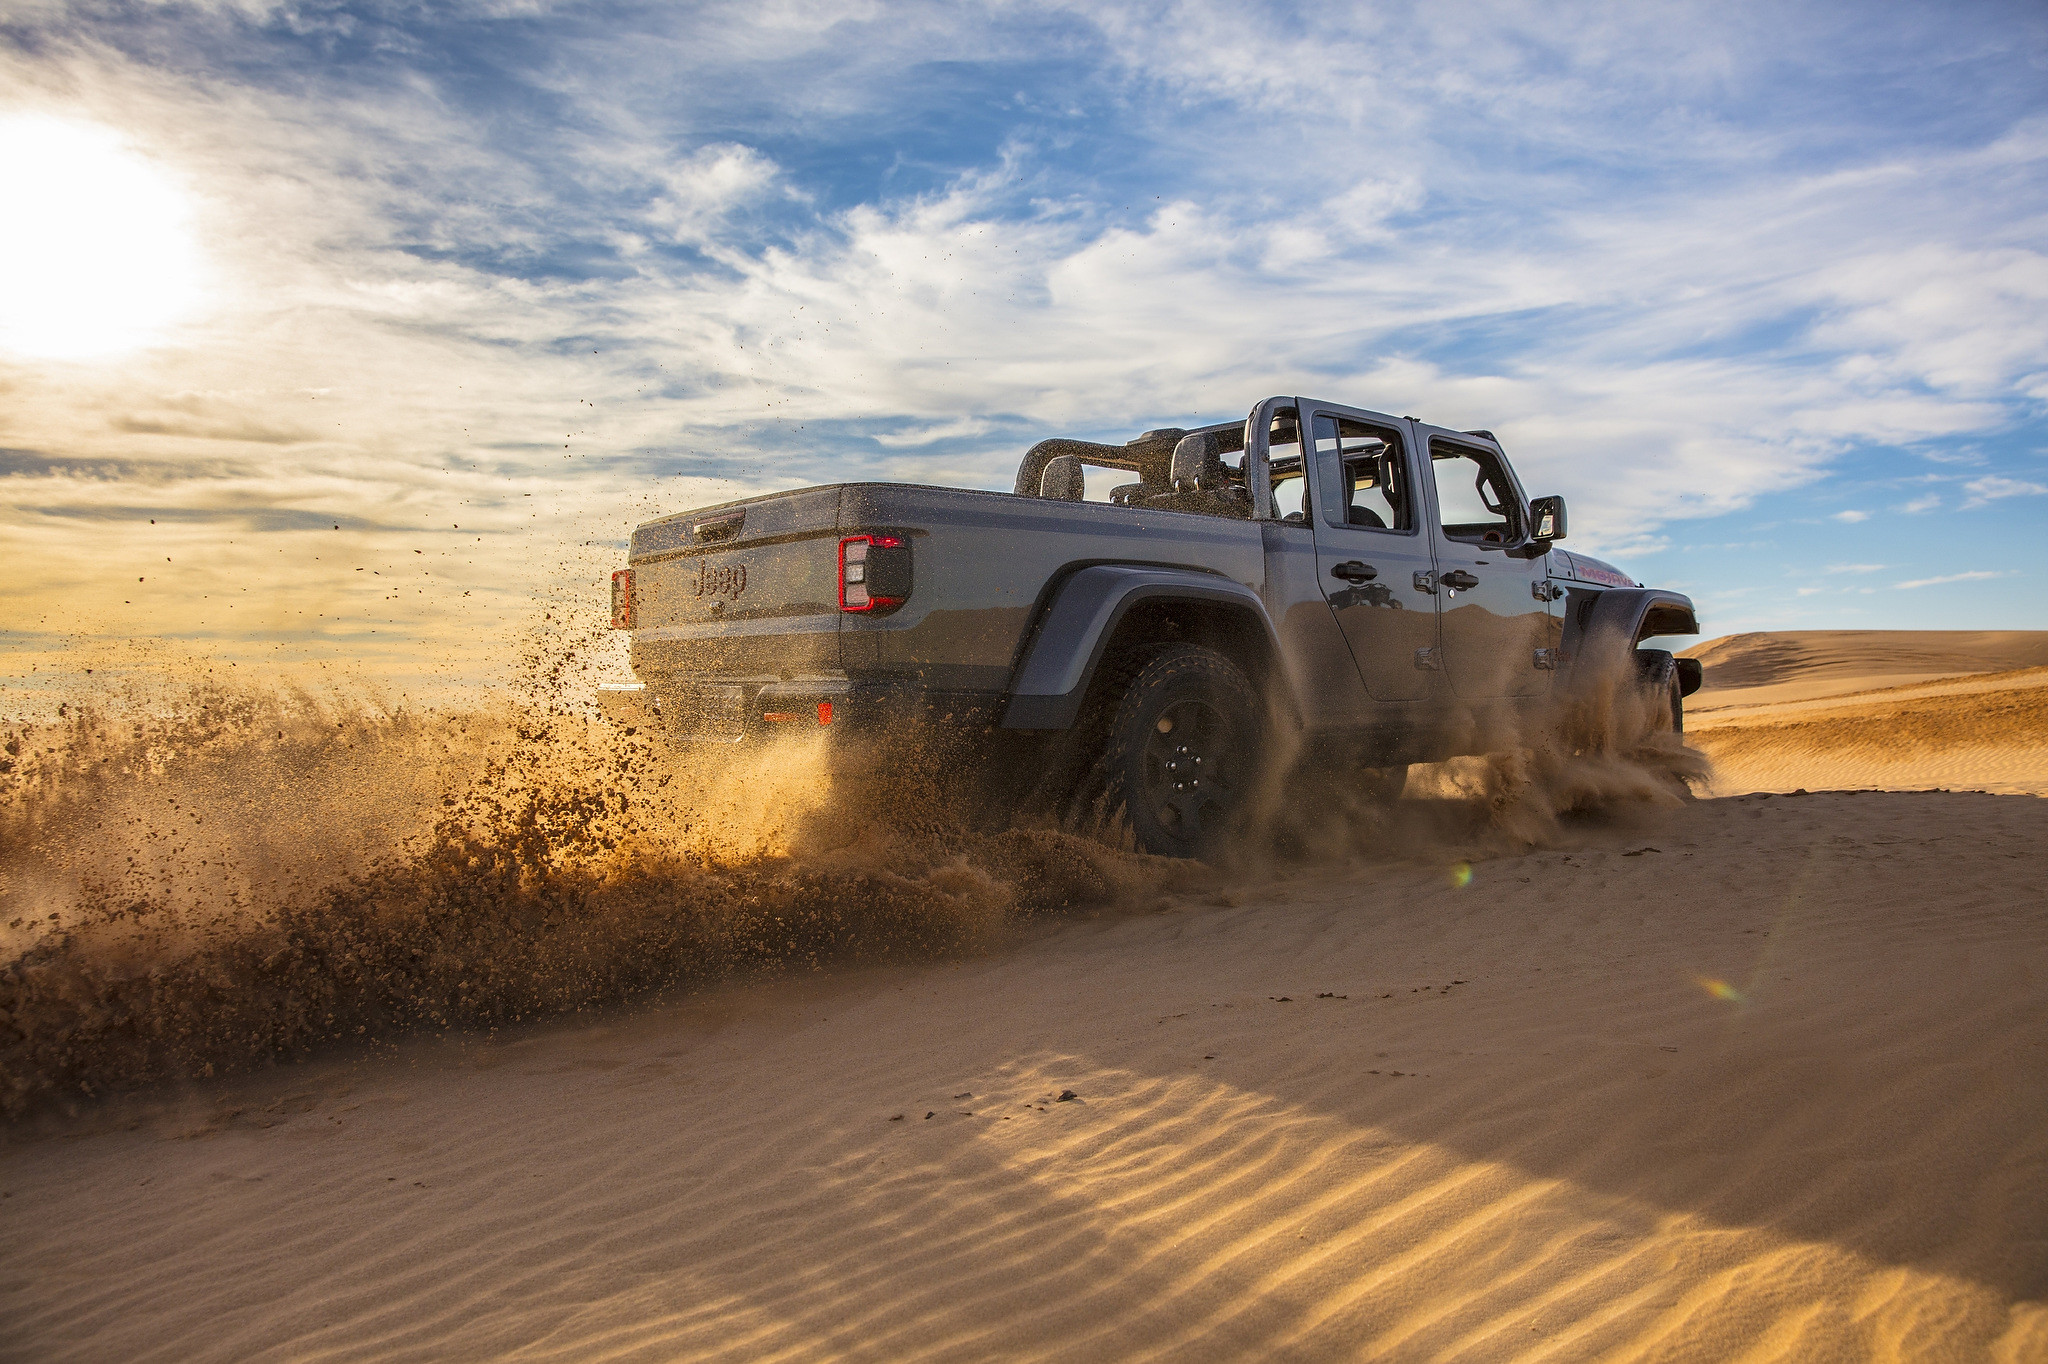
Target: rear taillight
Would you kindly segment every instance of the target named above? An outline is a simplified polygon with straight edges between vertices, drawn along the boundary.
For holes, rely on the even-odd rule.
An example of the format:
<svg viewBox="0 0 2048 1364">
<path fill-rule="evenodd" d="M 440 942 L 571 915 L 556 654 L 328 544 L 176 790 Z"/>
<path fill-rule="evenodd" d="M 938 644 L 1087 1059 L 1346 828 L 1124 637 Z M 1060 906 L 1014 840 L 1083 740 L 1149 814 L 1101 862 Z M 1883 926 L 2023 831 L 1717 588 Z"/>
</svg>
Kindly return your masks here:
<svg viewBox="0 0 2048 1364">
<path fill-rule="evenodd" d="M 611 578 L 611 629 L 633 629 L 637 627 L 637 606 L 634 587 L 634 569 L 614 571 Z"/>
<path fill-rule="evenodd" d="M 860 613 L 899 606 L 909 597 L 912 586 L 911 546 L 905 538 L 891 535 L 862 535 L 842 538 L 839 551 L 839 600 L 842 611 Z"/>
</svg>

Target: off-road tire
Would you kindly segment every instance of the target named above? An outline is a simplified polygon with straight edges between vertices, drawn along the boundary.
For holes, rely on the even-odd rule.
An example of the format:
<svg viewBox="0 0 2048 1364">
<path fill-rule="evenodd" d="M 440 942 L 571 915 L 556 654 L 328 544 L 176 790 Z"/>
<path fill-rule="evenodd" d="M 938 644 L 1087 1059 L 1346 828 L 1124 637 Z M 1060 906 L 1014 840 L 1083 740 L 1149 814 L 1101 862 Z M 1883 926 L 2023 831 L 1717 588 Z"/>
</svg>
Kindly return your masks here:
<svg viewBox="0 0 2048 1364">
<path fill-rule="evenodd" d="M 1668 698 L 1654 728 L 1658 733 L 1668 730 L 1682 738 L 1684 733 L 1684 710 L 1682 689 L 1674 655 L 1664 650 L 1635 650 L 1635 658 L 1641 684 L 1653 696 Z"/>
<path fill-rule="evenodd" d="M 1128 657 L 1103 691 L 1100 716 L 1103 745 L 1083 796 L 1101 826 L 1124 828 L 1139 851 L 1190 859 L 1213 857 L 1237 832 L 1252 799 L 1264 745 L 1262 714 L 1257 695 L 1244 673 L 1222 653 L 1206 647 L 1178 643 Z"/>
<path fill-rule="evenodd" d="M 1406 765 L 1360 769 L 1355 779 L 1356 788 L 1361 796 L 1372 803 L 1382 805 L 1391 804 L 1401 799 L 1406 785 L 1408 770 Z"/>
</svg>

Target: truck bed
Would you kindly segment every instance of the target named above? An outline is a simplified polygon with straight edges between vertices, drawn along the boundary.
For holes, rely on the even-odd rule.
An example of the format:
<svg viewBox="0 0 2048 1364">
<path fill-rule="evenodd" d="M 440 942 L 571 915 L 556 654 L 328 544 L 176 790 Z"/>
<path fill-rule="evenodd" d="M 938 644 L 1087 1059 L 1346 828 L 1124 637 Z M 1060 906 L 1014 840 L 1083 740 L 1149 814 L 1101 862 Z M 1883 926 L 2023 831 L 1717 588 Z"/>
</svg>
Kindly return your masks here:
<svg viewBox="0 0 2048 1364">
<path fill-rule="evenodd" d="M 1004 691 L 1038 610 L 1068 571 L 1096 562 L 1154 565 L 1225 575 L 1259 592 L 1265 569 L 1260 526 L 1254 522 L 1166 510 L 1028 498 L 1006 493 L 893 483 L 848 483 L 766 495 L 650 522 L 635 532 L 629 557 L 637 600 L 632 662 L 635 674 L 660 694 L 719 713 L 754 714 L 780 694 L 802 699 L 860 696 L 899 684 L 926 694 L 927 704 L 995 705 Z M 886 613 L 843 612 L 838 597 L 840 543 L 846 536 L 899 535 L 911 544 L 914 585 L 905 603 Z"/>
</svg>

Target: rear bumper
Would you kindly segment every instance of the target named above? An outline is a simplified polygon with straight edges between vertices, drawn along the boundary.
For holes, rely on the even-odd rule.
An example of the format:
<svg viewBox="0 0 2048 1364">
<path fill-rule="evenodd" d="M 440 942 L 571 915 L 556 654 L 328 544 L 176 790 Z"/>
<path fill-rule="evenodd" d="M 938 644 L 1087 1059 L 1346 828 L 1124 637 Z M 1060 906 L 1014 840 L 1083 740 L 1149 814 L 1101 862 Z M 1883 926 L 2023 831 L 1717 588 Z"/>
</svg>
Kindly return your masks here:
<svg viewBox="0 0 2048 1364">
<path fill-rule="evenodd" d="M 678 676 L 647 683 L 601 683 L 596 696 L 601 712 L 614 723 L 629 727 L 658 729 L 679 742 L 740 744 L 800 733 L 867 736 L 932 727 L 950 730 L 980 730 L 993 726 L 1003 701 L 1001 694 L 934 690 L 911 683 L 838 679 L 757 681 Z"/>
</svg>

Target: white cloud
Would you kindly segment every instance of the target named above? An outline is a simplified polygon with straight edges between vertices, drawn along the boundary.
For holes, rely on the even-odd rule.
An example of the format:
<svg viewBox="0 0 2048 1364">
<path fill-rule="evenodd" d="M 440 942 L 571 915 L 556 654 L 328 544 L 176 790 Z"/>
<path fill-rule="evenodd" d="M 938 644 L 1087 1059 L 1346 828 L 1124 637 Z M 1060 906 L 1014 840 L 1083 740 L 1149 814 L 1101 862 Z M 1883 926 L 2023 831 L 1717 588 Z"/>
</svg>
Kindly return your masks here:
<svg viewBox="0 0 2048 1364">
<path fill-rule="evenodd" d="M 1830 564 L 1824 571 L 1830 574 L 1865 574 L 1882 570 L 1888 566 L 1880 564 Z"/>
<path fill-rule="evenodd" d="M 2048 350 L 2048 254 L 2018 246 L 1971 249 L 1932 243 L 1872 253 L 1816 272 L 1812 285 L 1834 313 L 1812 332 L 1819 345 L 1880 359 L 1885 377 L 1917 380 L 1958 396 L 1995 396 L 2039 363 Z"/>
<path fill-rule="evenodd" d="M 1970 497 L 1961 505 L 1965 510 L 1986 505 L 1993 501 L 2010 497 L 2048 494 L 2048 484 L 2027 480 L 2014 479 L 2000 475 L 1988 475 L 1968 481 L 1964 486 Z"/>
<path fill-rule="evenodd" d="M 994 423 L 978 418 L 964 418 L 954 421 L 931 424 L 890 432 L 875 432 L 871 438 L 886 448 L 909 448 L 927 445 L 944 440 L 959 440 L 983 435 L 993 428 Z"/>
<path fill-rule="evenodd" d="M 1900 506 L 1900 510 L 1909 513 L 1920 513 L 1934 509 L 1942 504 L 1942 498 L 1937 494 L 1931 493 L 1912 499 Z"/>
<path fill-rule="evenodd" d="M 1961 582 L 1987 580 L 2007 576 L 2003 571 L 1978 570 L 1900 582 L 1893 585 L 1900 589 L 1910 589 Z"/>
<path fill-rule="evenodd" d="M 1857 510 L 1846 510 L 1832 514 L 1831 519 L 1846 523 L 1858 523 L 1868 520 L 1870 515 L 1867 511 Z"/>
<path fill-rule="evenodd" d="M 654 172 L 664 191 L 647 210 L 648 221 L 676 241 L 689 243 L 704 242 L 732 212 L 760 198 L 782 175 L 775 161 L 744 145 L 726 143 L 704 147 L 683 160 Z"/>
</svg>

